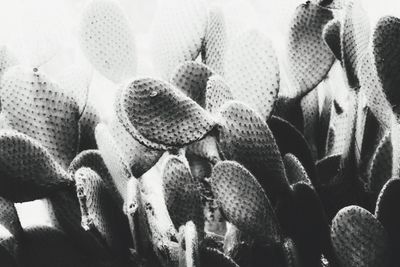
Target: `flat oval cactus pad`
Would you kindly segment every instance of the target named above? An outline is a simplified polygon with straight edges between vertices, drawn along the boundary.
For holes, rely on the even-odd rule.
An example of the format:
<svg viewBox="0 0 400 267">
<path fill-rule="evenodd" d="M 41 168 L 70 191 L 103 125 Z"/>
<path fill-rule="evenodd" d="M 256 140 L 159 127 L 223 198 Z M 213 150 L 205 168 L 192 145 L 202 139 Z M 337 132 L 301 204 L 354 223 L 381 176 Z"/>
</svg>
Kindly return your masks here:
<svg viewBox="0 0 400 267">
<path fill-rule="evenodd" d="M 272 201 L 277 194 L 288 190 L 286 179 L 285 171 L 281 156 L 273 135 L 265 121 L 252 109 L 241 103 L 232 101 L 223 106 L 220 110 L 219 146 L 226 159 L 237 161 L 245 166 L 258 180 Z"/>
<path fill-rule="evenodd" d="M 201 201 L 200 190 L 200 184 L 193 177 L 190 171 L 189 165 L 180 158 L 176 156 L 171 156 L 166 159 L 162 176 L 165 201 L 172 220 L 177 230 L 181 225 L 185 225 L 189 221 L 193 221 L 201 232 L 204 227 L 203 209 Z"/>
<path fill-rule="evenodd" d="M 225 72 L 224 76 L 227 83 L 230 87 L 234 98 L 242 102 L 251 107 L 265 120 L 269 117 L 274 107 L 274 104 L 277 97 L 280 86 L 280 74 L 278 60 L 277 56 L 270 40 L 265 37 L 262 33 L 251 29 L 240 34 L 231 42 L 232 46 L 228 47 L 225 64 Z"/>
<path fill-rule="evenodd" d="M 2 130 L 0 133 L 0 184 L 0 195 L 10 200 L 17 202 L 29 201 L 45 197 L 49 194 L 73 185 L 73 181 L 65 171 L 54 159 L 43 146 L 42 146 L 35 140 L 21 133 L 10 130 Z"/>
<path fill-rule="evenodd" d="M 111 251 L 116 255 L 121 256 L 128 251 L 126 247 L 128 243 L 129 231 L 128 222 L 126 217 L 122 210 L 117 205 L 114 201 L 110 193 L 109 189 L 101 178 L 96 172 L 89 168 L 84 167 L 77 170 L 74 175 L 76 186 L 77 196 L 80 204 L 80 208 L 82 216 L 82 227 L 87 230 L 93 230 L 98 231 L 103 241 L 105 241 Z"/>
<path fill-rule="evenodd" d="M 55 158 L 58 163 L 65 168 L 67 167 L 77 153 L 79 140 L 79 128 L 78 124 L 79 114 L 79 107 L 73 95 L 63 89 L 46 75 L 39 71 L 20 66 L 15 66 L 8 69 L 1 79 L 1 91 L 2 111 L 13 129 L 17 130 L 39 141 Z"/>
<path fill-rule="evenodd" d="M 214 166 L 211 177 L 211 187 L 213 194 L 228 220 L 240 229 L 240 230 L 249 234 L 259 241 L 269 243 L 280 243 L 282 238 L 276 216 L 269 200 L 261 186 L 250 172 L 238 163 L 233 161 L 221 161 Z"/>
<path fill-rule="evenodd" d="M 152 50 L 154 57 L 154 64 L 162 78 L 169 79 L 172 73 L 178 65 L 186 61 L 195 60 L 200 53 L 205 35 L 208 21 L 208 13 L 205 1 L 191 0 L 172 0 L 174 1 L 161 2 L 155 17 L 152 34 Z"/>
<path fill-rule="evenodd" d="M 148 78 L 138 79 L 130 83 L 126 90 L 122 92 L 121 102 L 123 115 L 130 121 L 122 123 L 129 123 L 134 127 L 126 127 L 134 138 L 144 145 L 156 149 L 167 149 L 173 147 L 180 147 L 191 143 L 200 139 L 210 131 L 215 125 L 214 121 L 208 113 L 195 102 L 176 89 L 173 85 L 162 81 Z"/>
<path fill-rule="evenodd" d="M 343 266 L 388 266 L 390 252 L 387 232 L 378 220 L 368 211 L 358 206 L 349 206 L 340 210 L 332 221 L 331 235 L 336 255 Z"/>
<path fill-rule="evenodd" d="M 398 226 L 400 223 L 400 215 L 398 211 L 398 205 L 400 194 L 400 179 L 396 178 L 392 178 L 386 182 L 382 189 L 380 193 L 376 204 L 375 215 L 387 231 L 392 249 L 393 255 L 397 255 L 398 252 L 400 252 L 400 246 L 398 242 L 400 235 L 400 231 Z"/>
<path fill-rule="evenodd" d="M 133 30 L 124 12 L 115 0 L 96 0 L 90 2 L 86 7 L 83 12 L 82 18 L 80 22 L 79 37 L 80 46 L 88 59 L 99 72 L 107 78 L 116 83 L 118 83 L 133 76 L 136 72 L 137 59 L 136 52 L 136 47 Z"/>
<path fill-rule="evenodd" d="M 326 77 L 334 62 L 334 56 L 329 48 L 323 40 L 322 35 L 324 27 L 329 21 L 333 19 L 333 15 L 331 10 L 321 6 L 311 3 L 307 3 L 298 6 L 292 19 L 289 32 L 289 37 L 287 53 L 287 57 L 292 80 L 295 85 L 296 90 L 295 95 L 304 95 L 316 86 Z"/>
<path fill-rule="evenodd" d="M 398 74 L 400 71 L 400 19 L 396 17 L 387 16 L 380 19 L 375 27 L 373 35 L 373 52 L 377 69 L 378 76 L 387 99 L 392 107 L 397 107 L 400 103 L 400 93 L 398 92 L 400 84 L 400 79 Z M 398 114 L 400 110 L 395 108 L 394 111 Z"/>
</svg>

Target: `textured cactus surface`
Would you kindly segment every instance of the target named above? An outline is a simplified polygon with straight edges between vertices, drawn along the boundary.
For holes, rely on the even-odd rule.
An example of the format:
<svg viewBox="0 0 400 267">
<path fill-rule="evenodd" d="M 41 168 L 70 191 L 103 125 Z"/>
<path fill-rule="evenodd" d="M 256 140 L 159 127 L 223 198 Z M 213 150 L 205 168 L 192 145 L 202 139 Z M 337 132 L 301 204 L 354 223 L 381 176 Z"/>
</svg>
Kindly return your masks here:
<svg viewBox="0 0 400 267">
<path fill-rule="evenodd" d="M 294 85 L 296 88 L 296 94 L 302 95 L 310 91 L 324 79 L 332 65 L 334 61 L 334 57 L 331 51 L 324 41 L 322 34 L 324 27 L 333 17 L 332 11 L 319 5 L 308 2 L 297 7 L 291 22 L 288 42 L 287 57 L 289 62 L 290 74 L 293 80 Z"/>
<path fill-rule="evenodd" d="M 331 234 L 334 247 L 341 264 L 345 266 L 388 266 L 390 251 L 387 232 L 378 220 L 370 213 L 361 207 L 355 206 L 350 206 L 339 211 L 332 223 L 332 230 Z"/>
<path fill-rule="evenodd" d="M 400 93 L 400 19 L 394 15 L 374 16 L 374 12 L 392 14 L 396 9 L 390 1 L 354 0 L 269 1 L 191 0 L 106 0 L 60 1 L 41 0 L 37 1 L 1 1 L 0 6 L 0 266 L 198 267 L 214 266 L 231 267 L 306 267 L 399 266 L 400 238 Z"/>
<path fill-rule="evenodd" d="M 359 0 L 352 0 L 347 2 L 344 8 L 344 15 L 341 24 L 341 48 L 342 60 L 347 76 L 350 87 L 357 87 L 359 82 L 357 74 L 361 59 L 369 43 L 370 35 L 370 27 L 368 17 Z"/>
<path fill-rule="evenodd" d="M 213 169 L 211 179 L 211 184 L 212 190 L 217 200 L 222 207 L 224 213 L 231 222 L 255 237 L 265 239 L 265 242 L 280 242 L 281 237 L 279 227 L 277 223 L 275 215 L 270 203 L 261 186 L 250 172 L 238 163 L 226 161 L 217 164 Z"/>
<path fill-rule="evenodd" d="M 120 6 L 115 1 L 109 0 L 102 0 L 98 1 L 91 1 L 85 9 L 82 18 L 80 28 L 79 40 L 83 51 L 89 60 L 97 70 L 109 79 L 115 82 L 120 82 L 130 77 L 135 74 L 137 62 L 136 53 L 136 47 L 134 36 L 129 22 Z"/>
</svg>

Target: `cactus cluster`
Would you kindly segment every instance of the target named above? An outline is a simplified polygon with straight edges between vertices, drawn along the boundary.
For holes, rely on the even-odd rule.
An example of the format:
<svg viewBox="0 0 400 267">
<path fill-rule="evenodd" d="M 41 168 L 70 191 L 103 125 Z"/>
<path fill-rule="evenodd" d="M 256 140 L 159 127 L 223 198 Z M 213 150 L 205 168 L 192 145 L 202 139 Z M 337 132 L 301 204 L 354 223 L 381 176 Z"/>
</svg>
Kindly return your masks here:
<svg viewBox="0 0 400 267">
<path fill-rule="evenodd" d="M 236 32 L 220 5 L 209 6 L 202 0 L 175 0 L 162 2 L 151 28 L 153 64 L 157 74 L 145 77 L 137 77 L 140 64 L 135 31 L 120 5 L 114 0 L 90 0 L 83 10 L 77 35 L 82 54 L 97 73 L 115 85 L 115 97 L 108 102 L 113 109 L 109 118 L 104 118 L 94 103 L 89 71 L 67 69 L 57 77 L 51 77 L 41 70 L 42 63 L 23 64 L 6 46 L 0 47 L 0 266 L 244 266 L 309 267 L 400 266 L 396 253 L 400 251 L 400 211 L 396 211 L 400 197 L 400 111 L 396 91 L 399 84 L 400 19 L 387 15 L 371 26 L 360 0 L 312 0 L 298 6 L 292 13 L 283 61 L 265 33 L 253 27 Z M 18 204 L 42 200 L 49 219 L 47 223 L 30 225 L 23 222 Z M 52 59 L 43 54 L 44 62 Z"/>
</svg>

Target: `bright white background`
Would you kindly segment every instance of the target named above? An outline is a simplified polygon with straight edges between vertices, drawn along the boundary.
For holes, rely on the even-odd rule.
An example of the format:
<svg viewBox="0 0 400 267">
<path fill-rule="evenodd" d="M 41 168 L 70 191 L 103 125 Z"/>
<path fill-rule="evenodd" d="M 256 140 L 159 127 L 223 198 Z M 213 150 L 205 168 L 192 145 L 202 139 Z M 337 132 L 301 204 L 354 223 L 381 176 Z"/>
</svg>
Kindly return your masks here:
<svg viewBox="0 0 400 267">
<path fill-rule="evenodd" d="M 82 8 L 84 7 L 88 0 L 0 0 L 0 45 L 5 44 L 15 52 L 21 62 L 28 64 L 33 55 L 40 55 L 41 51 L 54 51 L 55 55 L 51 60 L 40 68 L 51 76 L 56 77 L 71 65 L 87 66 L 80 52 L 76 39 L 77 27 Z M 226 15 L 239 24 L 244 24 L 260 29 L 272 40 L 277 51 L 282 56 L 290 17 L 296 6 L 305 1 L 291 0 L 206 0 L 212 4 L 217 4 L 222 6 Z M 149 30 L 156 11 L 157 2 L 162 0 L 118 0 L 135 29 L 138 46 L 138 75 L 152 75 L 153 72 L 149 41 Z M 95 71 L 93 77 L 91 88 L 92 96 L 97 106 L 103 114 L 108 115 L 115 85 L 103 78 Z M 396 15 L 400 17 L 400 0 L 361 0 L 363 7 L 367 12 L 373 27 L 378 19 L 384 15 Z M 22 221 L 43 221 L 38 215 L 43 214 L 39 207 L 25 206 Z"/>
</svg>

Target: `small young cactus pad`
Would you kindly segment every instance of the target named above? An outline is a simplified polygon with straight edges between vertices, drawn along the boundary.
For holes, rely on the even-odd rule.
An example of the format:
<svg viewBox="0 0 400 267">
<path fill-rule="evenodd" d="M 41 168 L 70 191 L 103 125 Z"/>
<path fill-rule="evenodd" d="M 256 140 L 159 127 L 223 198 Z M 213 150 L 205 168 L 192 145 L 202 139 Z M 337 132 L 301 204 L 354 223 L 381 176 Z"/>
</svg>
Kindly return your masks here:
<svg viewBox="0 0 400 267">
<path fill-rule="evenodd" d="M 164 191 L 165 201 L 172 220 L 177 230 L 182 225 L 189 221 L 193 221 L 198 228 L 202 230 L 204 226 L 203 210 L 200 193 L 200 184 L 192 176 L 188 163 L 176 156 L 169 156 L 166 160 L 162 176 Z"/>
</svg>

